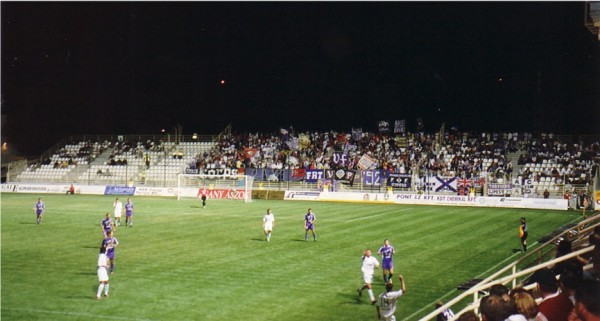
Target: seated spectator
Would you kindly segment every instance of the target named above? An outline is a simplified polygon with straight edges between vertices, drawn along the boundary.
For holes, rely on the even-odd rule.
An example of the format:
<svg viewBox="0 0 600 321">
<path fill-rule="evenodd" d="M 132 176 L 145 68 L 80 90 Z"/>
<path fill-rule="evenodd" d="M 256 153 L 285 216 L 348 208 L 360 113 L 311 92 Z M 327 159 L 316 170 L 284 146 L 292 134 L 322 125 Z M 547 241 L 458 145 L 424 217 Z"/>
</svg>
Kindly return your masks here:
<svg viewBox="0 0 600 321">
<path fill-rule="evenodd" d="M 461 321 L 480 321 L 480 318 L 476 315 L 474 311 L 470 310 L 460 315 L 458 319 L 456 320 Z"/>
<path fill-rule="evenodd" d="M 516 309 L 511 299 L 507 301 L 499 296 L 493 295 L 489 295 L 482 298 L 480 302 L 480 306 L 481 318 L 482 321 L 504 321 L 508 320 L 513 321 L 527 321 L 527 319 L 522 315 L 516 313 Z"/>
<path fill-rule="evenodd" d="M 576 293 L 575 296 L 576 301 L 574 310 L 579 318 L 583 321 L 600 321 L 600 283 L 596 282 L 591 282 L 582 287 L 579 288 Z"/>
<path fill-rule="evenodd" d="M 582 275 L 583 271 L 583 266 L 589 262 L 587 260 L 579 256 L 578 256 L 569 260 L 557 263 L 552 269 L 555 275 L 560 275 L 568 270 L 572 271 L 577 272 Z M 557 245 L 556 254 L 555 259 L 571 253 L 572 251 L 572 243 L 568 240 L 562 238 Z"/>
<path fill-rule="evenodd" d="M 510 295 L 512 299 L 515 304 L 516 311 L 524 316 L 529 321 L 547 321 L 547 318 L 540 312 L 537 304 L 533 296 L 528 292 L 522 288 L 518 288 L 511 291 Z"/>
<path fill-rule="evenodd" d="M 545 315 L 548 321 L 568 321 L 568 316 L 573 308 L 573 304 L 567 295 L 559 291 L 557 280 L 551 270 L 547 269 L 542 269 L 535 272 L 532 277 L 532 281 L 537 282 L 537 289 L 538 293 L 542 299 L 541 303 L 539 305 L 539 309 L 542 314 Z"/>
<path fill-rule="evenodd" d="M 490 289 L 490 295 L 495 295 L 500 297 L 505 301 L 509 301 L 512 299 L 509 295 L 509 290 L 505 285 L 501 284 L 494 284 Z"/>
<path fill-rule="evenodd" d="M 454 315 L 453 311 L 449 308 L 447 308 L 439 314 L 437 315 L 436 320 L 439 321 L 447 321 L 451 319 Z M 436 302 L 435 309 L 437 309 L 444 305 L 445 304 L 441 301 L 437 301 L 439 302 Z"/>
</svg>

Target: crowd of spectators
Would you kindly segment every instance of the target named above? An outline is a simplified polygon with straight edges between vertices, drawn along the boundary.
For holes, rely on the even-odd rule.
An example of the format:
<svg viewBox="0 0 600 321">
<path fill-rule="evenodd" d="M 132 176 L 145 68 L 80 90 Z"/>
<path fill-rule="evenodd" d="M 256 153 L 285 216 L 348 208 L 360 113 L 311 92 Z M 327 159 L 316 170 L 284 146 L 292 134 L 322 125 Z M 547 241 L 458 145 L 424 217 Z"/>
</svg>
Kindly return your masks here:
<svg viewBox="0 0 600 321">
<path fill-rule="evenodd" d="M 242 170 L 246 168 L 303 169 L 344 169 L 357 170 L 359 161 L 364 154 L 375 160 L 375 169 L 387 170 L 391 172 L 424 175 L 456 176 L 467 178 L 484 176 L 493 179 L 500 178 L 509 179 L 513 173 L 513 166 L 541 162 L 545 159 L 552 159 L 563 167 L 534 175 L 525 168 L 521 174 L 538 180 L 546 175 L 550 175 L 570 178 L 569 182 L 580 183 L 582 179 L 589 181 L 592 170 L 600 160 L 600 149 L 598 143 L 590 145 L 561 143 L 552 135 L 540 135 L 539 139 L 528 133 L 486 133 L 476 134 L 451 130 L 444 133 L 444 137 L 440 140 L 440 134 L 410 133 L 403 135 L 391 135 L 365 132 L 346 133 L 333 131 L 323 132 L 296 132 L 292 130 L 283 130 L 279 133 L 256 133 L 223 135 L 211 151 L 196 155 L 190 167 L 197 168 L 236 168 Z M 509 153 L 516 153 L 520 151 L 524 152 L 519 159 L 509 159 Z M 344 154 L 344 158 L 333 156 L 337 153 Z M 555 183 L 563 183 L 560 179 Z"/>
<path fill-rule="evenodd" d="M 525 165 L 521 174 L 527 178 L 532 178 L 539 182 L 541 178 L 549 177 L 556 183 L 563 183 L 584 184 L 594 175 L 600 161 L 600 144 L 596 142 L 592 144 L 586 145 L 580 142 L 576 143 L 566 143 L 561 141 L 551 134 L 543 134 L 538 138 L 528 140 L 525 146 L 525 152 L 521 154 L 518 160 L 518 165 Z M 533 173 L 530 166 L 533 164 L 546 164 L 543 171 Z"/>
</svg>

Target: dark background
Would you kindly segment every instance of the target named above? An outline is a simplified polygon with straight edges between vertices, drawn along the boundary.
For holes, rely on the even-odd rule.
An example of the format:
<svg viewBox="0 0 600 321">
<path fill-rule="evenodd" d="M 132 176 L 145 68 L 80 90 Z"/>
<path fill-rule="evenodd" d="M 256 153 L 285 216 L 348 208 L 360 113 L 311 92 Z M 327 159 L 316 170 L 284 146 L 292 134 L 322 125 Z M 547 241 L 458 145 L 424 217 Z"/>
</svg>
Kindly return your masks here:
<svg viewBox="0 0 600 321">
<path fill-rule="evenodd" d="M 376 120 L 406 119 L 408 130 L 415 130 L 417 117 L 422 117 L 427 132 L 436 131 L 443 121 L 462 130 L 551 132 L 559 134 L 598 134 L 600 121 L 600 41 L 584 27 L 584 2 L 422 2 L 344 2 L 168 2 L 1 2 L 3 139 L 22 153 L 38 155 L 63 137 L 76 134 L 156 134 L 182 124 L 184 133 L 215 134 L 231 123 L 235 131 L 275 132 L 280 126 L 300 129 L 349 131 L 353 126 L 376 132 Z"/>
</svg>

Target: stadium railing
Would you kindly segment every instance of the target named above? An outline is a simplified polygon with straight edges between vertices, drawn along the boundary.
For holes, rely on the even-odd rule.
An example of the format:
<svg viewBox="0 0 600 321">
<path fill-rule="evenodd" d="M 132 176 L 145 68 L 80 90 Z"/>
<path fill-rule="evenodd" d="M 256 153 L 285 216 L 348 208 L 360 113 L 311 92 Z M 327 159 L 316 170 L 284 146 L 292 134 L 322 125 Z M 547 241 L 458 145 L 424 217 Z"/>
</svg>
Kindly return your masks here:
<svg viewBox="0 0 600 321">
<path fill-rule="evenodd" d="M 489 276 L 453 299 L 426 315 L 420 318 L 419 321 L 428 321 L 433 319 L 446 309 L 461 305 L 465 305 L 462 309 L 455 313 L 455 316 L 447 321 L 453 321 L 459 318 L 462 313 L 478 309 L 480 294 L 495 284 L 505 284 L 510 283 L 513 289 L 523 281 L 528 279 L 535 271 L 552 266 L 556 264 L 590 252 L 594 250 L 594 246 L 588 246 L 573 252 L 567 255 L 552 259 L 546 259 L 547 255 L 554 252 L 555 245 L 558 240 L 565 238 L 570 239 L 575 239 L 574 243 L 581 245 L 584 238 L 591 234 L 593 230 L 596 226 L 600 226 L 600 215 L 595 215 L 582 221 L 575 226 L 562 232 L 519 259 L 507 265 Z M 592 264 L 588 264 L 584 269 L 590 269 Z M 472 301 L 465 298 L 472 296 Z M 522 269 L 518 270 L 519 265 L 522 265 Z M 517 280 L 521 277 L 521 281 Z"/>
</svg>

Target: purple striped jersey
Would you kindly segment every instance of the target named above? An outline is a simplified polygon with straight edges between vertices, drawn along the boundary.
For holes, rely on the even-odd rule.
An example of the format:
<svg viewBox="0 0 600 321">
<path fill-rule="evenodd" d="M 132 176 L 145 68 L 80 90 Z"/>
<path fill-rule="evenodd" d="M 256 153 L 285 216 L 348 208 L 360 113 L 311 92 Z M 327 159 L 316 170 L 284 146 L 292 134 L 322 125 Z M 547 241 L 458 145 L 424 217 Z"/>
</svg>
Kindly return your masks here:
<svg viewBox="0 0 600 321">
<path fill-rule="evenodd" d="M 387 246 L 383 245 L 378 251 L 378 253 L 382 255 L 382 259 L 385 260 L 391 260 L 394 250 L 393 246 Z"/>
<path fill-rule="evenodd" d="M 38 201 L 35 205 L 36 212 L 37 214 L 41 214 L 45 209 L 45 205 L 43 201 Z"/>
<path fill-rule="evenodd" d="M 125 207 L 126 215 L 131 215 L 133 212 L 133 202 L 129 202 L 125 204 Z"/>
<path fill-rule="evenodd" d="M 110 218 L 104 218 L 101 223 L 105 231 L 109 231 L 112 230 L 112 219 Z"/>
</svg>

